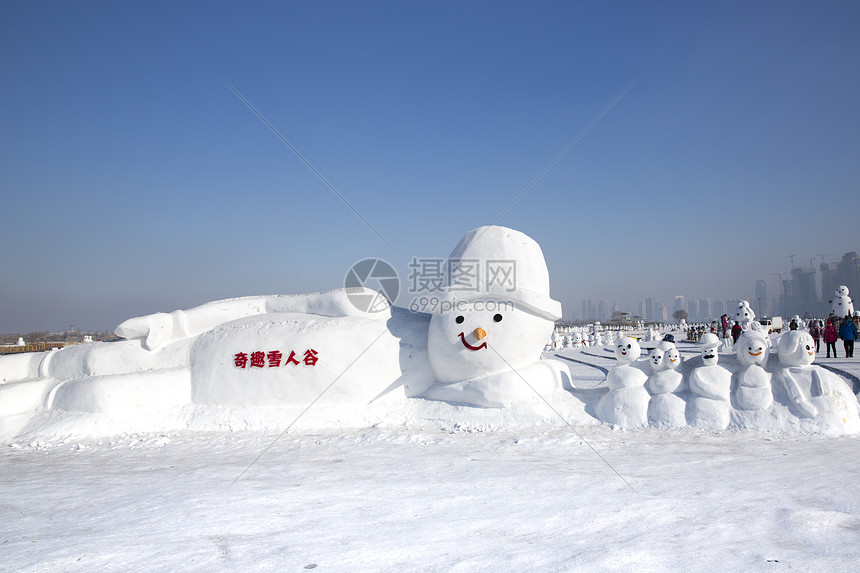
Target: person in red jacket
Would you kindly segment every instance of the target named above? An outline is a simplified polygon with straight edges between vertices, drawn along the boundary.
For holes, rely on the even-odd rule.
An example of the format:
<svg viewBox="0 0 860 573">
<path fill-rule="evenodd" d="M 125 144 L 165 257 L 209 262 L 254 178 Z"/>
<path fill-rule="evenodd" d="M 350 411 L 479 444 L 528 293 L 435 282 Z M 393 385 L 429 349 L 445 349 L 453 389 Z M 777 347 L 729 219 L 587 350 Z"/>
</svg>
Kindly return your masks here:
<svg viewBox="0 0 860 573">
<path fill-rule="evenodd" d="M 732 327 L 731 332 L 733 343 L 736 343 L 743 330 L 738 321 L 736 321 Z"/>
<path fill-rule="evenodd" d="M 836 358 L 836 348 L 835 344 L 838 337 L 837 332 L 833 324 L 832 320 L 828 319 L 823 335 L 823 339 L 826 345 L 827 354 L 826 358 L 830 358 L 831 347 L 833 351 L 833 357 Z"/>
</svg>

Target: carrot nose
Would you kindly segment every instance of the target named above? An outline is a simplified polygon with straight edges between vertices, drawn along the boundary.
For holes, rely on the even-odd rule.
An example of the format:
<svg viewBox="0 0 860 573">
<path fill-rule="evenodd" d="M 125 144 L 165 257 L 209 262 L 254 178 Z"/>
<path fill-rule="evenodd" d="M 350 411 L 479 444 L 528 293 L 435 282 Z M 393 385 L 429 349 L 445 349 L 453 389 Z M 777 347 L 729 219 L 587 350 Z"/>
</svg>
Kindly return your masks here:
<svg viewBox="0 0 860 573">
<path fill-rule="evenodd" d="M 487 336 L 487 332 L 483 329 L 479 327 L 472 332 L 477 340 L 481 340 Z"/>
</svg>

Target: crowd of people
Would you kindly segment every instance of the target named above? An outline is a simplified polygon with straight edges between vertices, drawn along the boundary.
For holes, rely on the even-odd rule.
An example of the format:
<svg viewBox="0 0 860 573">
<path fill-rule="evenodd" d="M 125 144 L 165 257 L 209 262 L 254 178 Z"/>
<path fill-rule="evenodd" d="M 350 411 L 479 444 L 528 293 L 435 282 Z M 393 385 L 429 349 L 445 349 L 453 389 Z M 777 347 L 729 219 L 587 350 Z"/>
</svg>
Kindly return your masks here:
<svg viewBox="0 0 860 573">
<path fill-rule="evenodd" d="M 815 352 L 820 353 L 820 342 L 824 340 L 826 352 L 825 358 L 838 358 L 836 344 L 838 340 L 842 340 L 845 358 L 853 358 L 854 343 L 860 330 L 860 313 L 855 313 L 853 317 L 847 315 L 841 319 L 833 314 L 825 319 L 812 319 L 804 326 L 815 342 Z M 739 322 L 730 320 L 724 313 L 720 318 L 719 322 L 713 321 L 707 330 L 702 324 L 692 334 L 688 333 L 688 339 L 696 342 L 708 329 L 711 333 L 720 335 L 726 347 L 731 347 L 738 339 L 744 330 Z M 803 321 L 794 316 L 790 321 L 788 326 L 789 330 L 797 330 L 804 327 Z"/>
<path fill-rule="evenodd" d="M 853 358 L 854 342 L 857 337 L 860 326 L 860 317 L 856 315 L 852 318 L 845 316 L 841 321 L 836 317 L 828 317 L 824 325 L 820 319 L 814 319 L 806 326 L 816 345 L 816 353 L 820 352 L 820 340 L 825 341 L 826 351 L 826 358 L 830 358 L 832 351 L 833 358 L 837 358 L 836 343 L 840 338 L 843 342 L 843 346 L 846 358 Z"/>
</svg>

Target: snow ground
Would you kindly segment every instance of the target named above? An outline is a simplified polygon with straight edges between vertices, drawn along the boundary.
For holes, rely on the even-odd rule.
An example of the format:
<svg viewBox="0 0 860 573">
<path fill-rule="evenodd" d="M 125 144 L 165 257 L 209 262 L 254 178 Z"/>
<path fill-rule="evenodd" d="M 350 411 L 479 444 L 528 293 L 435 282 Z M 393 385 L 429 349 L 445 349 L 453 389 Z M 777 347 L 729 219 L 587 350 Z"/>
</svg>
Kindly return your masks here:
<svg viewBox="0 0 860 573">
<path fill-rule="evenodd" d="M 6 448 L 2 455 L 3 524 L 0 529 L 3 571 L 299 571 L 313 567 L 321 571 L 835 571 L 857 562 L 860 515 L 858 437 L 774 436 L 745 432 L 710 434 L 689 429 L 624 431 L 595 427 L 471 432 L 460 429 L 369 429 L 348 434 L 329 432 L 312 435 L 212 434 L 126 436 L 113 442 Z"/>
</svg>

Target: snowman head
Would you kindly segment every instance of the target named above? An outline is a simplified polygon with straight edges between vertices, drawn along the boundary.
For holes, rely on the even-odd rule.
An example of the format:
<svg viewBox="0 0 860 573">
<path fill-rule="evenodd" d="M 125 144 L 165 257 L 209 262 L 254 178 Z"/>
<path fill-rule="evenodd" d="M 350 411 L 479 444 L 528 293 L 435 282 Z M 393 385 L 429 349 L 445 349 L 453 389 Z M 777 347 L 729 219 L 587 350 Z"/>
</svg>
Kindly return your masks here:
<svg viewBox="0 0 860 573">
<path fill-rule="evenodd" d="M 759 330 L 749 330 L 742 333 L 734 347 L 738 363 L 744 366 L 750 366 L 754 364 L 765 366 L 768 356 L 768 341 L 766 336 Z"/>
<path fill-rule="evenodd" d="M 439 382 L 448 383 L 471 379 L 524 367 L 538 360 L 545 341 L 551 336 L 554 322 L 519 308 L 509 301 L 473 301 L 461 303 L 451 310 L 435 313 L 431 318 L 428 335 L 428 354 L 431 366 Z"/>
<path fill-rule="evenodd" d="M 849 294 L 849 290 L 847 286 L 841 285 L 836 288 L 835 293 L 836 296 L 846 296 Z"/>
<path fill-rule="evenodd" d="M 718 364 L 718 354 L 717 350 L 721 344 L 715 334 L 711 333 L 706 333 L 700 339 L 702 359 L 705 366 L 712 366 Z"/>
<path fill-rule="evenodd" d="M 815 358 L 815 350 L 814 341 L 809 333 L 802 331 L 796 330 L 785 333 L 779 340 L 778 352 L 778 356 L 781 363 L 786 366 L 800 366 L 812 364 Z"/>
<path fill-rule="evenodd" d="M 635 339 L 628 337 L 623 337 L 616 340 L 614 348 L 614 354 L 619 363 L 624 364 L 628 364 L 634 362 L 639 358 L 641 351 L 640 346 Z"/>
<path fill-rule="evenodd" d="M 664 353 L 663 364 L 664 368 L 673 370 L 680 366 L 681 360 L 680 353 L 674 343 L 666 341 L 661 341 L 658 346 Z"/>
<path fill-rule="evenodd" d="M 663 350 L 658 347 L 652 350 L 648 358 L 649 366 L 652 372 L 658 372 L 667 368 L 664 364 L 665 360 L 665 355 Z"/>
<path fill-rule="evenodd" d="M 738 307 L 733 319 L 741 323 L 749 322 L 755 320 L 755 314 L 750 307 L 748 301 L 740 301 Z"/>
<path fill-rule="evenodd" d="M 540 350 L 553 334 L 554 322 L 561 317 L 561 304 L 549 297 L 549 275 L 541 249 L 535 241 L 521 232 L 498 226 L 479 227 L 466 233 L 449 256 L 446 266 L 446 279 L 437 312 L 432 315 L 428 335 L 428 354 L 431 366 L 439 382 L 448 383 L 467 380 L 527 366 L 540 358 Z"/>
</svg>

